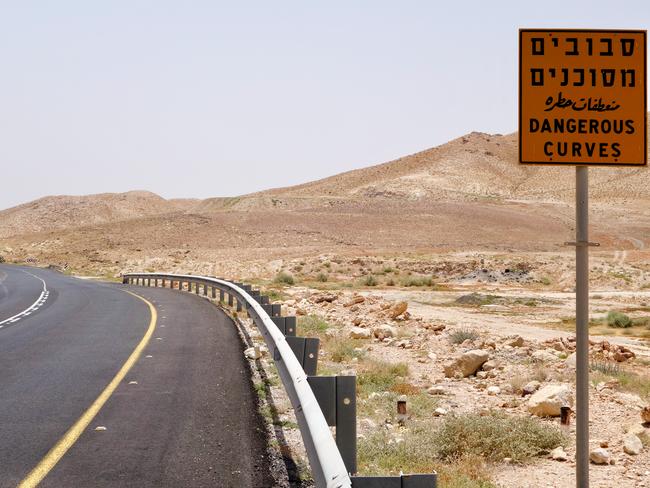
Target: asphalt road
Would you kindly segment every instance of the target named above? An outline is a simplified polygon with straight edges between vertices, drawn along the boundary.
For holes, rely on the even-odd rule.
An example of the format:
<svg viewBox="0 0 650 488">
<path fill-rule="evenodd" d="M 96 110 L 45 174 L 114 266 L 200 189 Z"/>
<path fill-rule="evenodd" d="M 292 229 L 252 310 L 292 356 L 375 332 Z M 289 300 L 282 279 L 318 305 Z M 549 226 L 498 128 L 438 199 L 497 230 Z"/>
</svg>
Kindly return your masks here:
<svg viewBox="0 0 650 488">
<path fill-rule="evenodd" d="M 56 446 L 70 448 L 48 470 L 39 487 L 273 487 L 262 420 L 256 410 L 250 375 L 234 323 L 220 310 L 201 297 L 172 290 L 108 284 L 71 278 L 49 270 L 0 265 L 0 323 L 37 304 L 30 312 L 0 327 L 0 487 L 16 487 Z M 88 409 L 104 391 L 147 334 L 153 332 L 139 358 L 77 439 L 71 441 L 67 432 L 80 418 L 89 418 Z M 158 314 L 155 324 L 148 304 L 124 290 L 130 290 L 150 301 Z"/>
</svg>

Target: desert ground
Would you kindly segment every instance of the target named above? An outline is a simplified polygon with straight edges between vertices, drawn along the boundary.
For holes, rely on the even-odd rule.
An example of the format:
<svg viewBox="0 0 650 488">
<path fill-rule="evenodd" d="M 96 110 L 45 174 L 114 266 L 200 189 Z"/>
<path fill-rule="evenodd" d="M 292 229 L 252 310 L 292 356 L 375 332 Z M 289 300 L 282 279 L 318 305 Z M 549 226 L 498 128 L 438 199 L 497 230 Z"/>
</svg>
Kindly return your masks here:
<svg viewBox="0 0 650 488">
<path fill-rule="evenodd" d="M 253 283 L 283 306 L 283 314 L 298 315 L 301 334 L 321 338 L 321 372 L 357 374 L 359 405 L 358 426 L 360 471 L 367 474 L 439 471 L 441 487 L 574 487 L 574 417 L 568 426 L 560 426 L 560 406 L 574 407 L 574 249 L 564 244 L 574 239 L 574 168 L 521 167 L 516 163 L 516 136 L 472 133 L 439 147 L 376 166 L 297 186 L 230 198 L 167 200 L 148 192 L 70 197 L 48 197 L 0 212 L 0 257 L 8 262 L 27 263 L 100 279 L 117 279 L 121 273 L 133 271 L 178 272 L 216 276 Z M 650 487 L 650 252 L 646 247 L 650 239 L 649 175 L 646 169 L 595 169 L 590 169 L 591 239 L 601 245 L 591 250 L 590 283 L 592 487 Z M 280 397 L 276 427 L 286 431 L 294 457 L 304 465 L 290 411 Z M 407 414 L 397 414 L 397 401 L 406 401 Z M 271 374 L 268 380 L 279 398 L 282 394 Z"/>
</svg>

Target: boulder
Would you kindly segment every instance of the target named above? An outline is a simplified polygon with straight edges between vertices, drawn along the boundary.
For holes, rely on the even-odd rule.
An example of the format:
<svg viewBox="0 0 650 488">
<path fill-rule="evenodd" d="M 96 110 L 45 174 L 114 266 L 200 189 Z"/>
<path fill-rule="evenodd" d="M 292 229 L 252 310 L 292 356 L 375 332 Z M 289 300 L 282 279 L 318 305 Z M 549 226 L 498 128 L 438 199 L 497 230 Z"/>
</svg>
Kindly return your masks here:
<svg viewBox="0 0 650 488">
<path fill-rule="evenodd" d="M 384 324 L 374 328 L 372 332 L 374 336 L 380 340 L 387 338 L 391 338 L 397 336 L 397 331 L 392 325 Z"/>
<path fill-rule="evenodd" d="M 498 363 L 494 360 L 487 360 L 482 366 L 482 370 L 485 371 L 490 371 L 495 369 L 498 365 Z"/>
<path fill-rule="evenodd" d="M 623 449 L 626 454 L 633 455 L 638 455 L 642 451 L 643 447 L 642 441 L 634 434 L 630 434 L 625 437 L 623 443 Z"/>
<path fill-rule="evenodd" d="M 367 339 L 371 338 L 372 332 L 368 329 L 354 326 L 350 331 L 349 336 L 349 337 L 353 339 Z"/>
<path fill-rule="evenodd" d="M 501 389 L 497 386 L 492 386 L 488 387 L 486 391 L 487 391 L 488 395 L 493 396 L 499 395 L 501 393 Z"/>
<path fill-rule="evenodd" d="M 564 363 L 567 367 L 572 369 L 576 369 L 576 361 L 577 359 L 576 354 L 575 352 L 571 354 L 565 359 Z"/>
<path fill-rule="evenodd" d="M 532 358 L 535 360 L 543 362 L 552 362 L 557 360 L 558 359 L 556 355 L 548 351 L 544 350 L 539 350 L 532 353 Z"/>
<path fill-rule="evenodd" d="M 605 465 L 610 463 L 611 457 L 610 453 L 607 449 L 598 447 L 600 448 L 593 449 L 590 453 L 590 460 L 595 464 Z"/>
<path fill-rule="evenodd" d="M 486 351 L 477 349 L 465 352 L 459 357 L 452 361 L 447 363 L 444 367 L 444 372 L 446 377 L 454 377 L 458 373 L 463 377 L 467 377 L 475 373 L 489 358 L 489 353 Z"/>
<path fill-rule="evenodd" d="M 540 417 L 556 417 L 561 415 L 561 407 L 567 406 L 572 408 L 574 400 L 571 388 L 568 384 L 560 384 L 558 385 L 548 385 L 540 389 L 532 395 L 528 401 L 528 409 L 530 413 Z"/>
<path fill-rule="evenodd" d="M 407 311 L 408 306 L 407 302 L 401 301 L 403 302 L 399 302 L 391 307 L 388 313 L 388 316 L 392 319 L 394 319 L 398 317 Z"/>
<path fill-rule="evenodd" d="M 523 396 L 531 395 L 537 391 L 541 387 L 541 383 L 539 381 L 533 380 L 529 382 L 522 388 L 522 392 Z"/>
<path fill-rule="evenodd" d="M 430 395 L 444 395 L 447 393 L 444 387 L 443 387 L 439 385 L 434 385 L 430 387 L 429 387 L 427 391 Z"/>
<path fill-rule="evenodd" d="M 517 335 L 507 341 L 507 345 L 508 345 L 512 347 L 522 347 L 524 344 L 524 340 L 521 336 Z"/>
</svg>

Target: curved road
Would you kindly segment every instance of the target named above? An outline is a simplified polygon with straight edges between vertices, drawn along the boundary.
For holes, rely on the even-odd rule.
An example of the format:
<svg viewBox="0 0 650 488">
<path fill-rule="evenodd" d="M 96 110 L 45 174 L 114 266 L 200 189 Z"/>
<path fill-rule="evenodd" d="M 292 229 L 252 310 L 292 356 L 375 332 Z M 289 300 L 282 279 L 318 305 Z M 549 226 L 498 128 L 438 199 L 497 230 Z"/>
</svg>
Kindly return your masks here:
<svg viewBox="0 0 650 488">
<path fill-rule="evenodd" d="M 262 420 L 256 411 L 256 401 L 236 327 L 224 313 L 204 299 L 194 295 L 171 290 L 108 284 L 71 278 L 49 270 L 0 265 L 0 463 L 0 487 L 28 486 L 42 478 L 39 487 L 124 487 L 273 487 Z M 130 358 L 137 360 L 112 392 L 106 389 Z M 68 432 L 80 419 L 88 422 L 78 438 Z M 103 394 L 106 401 L 96 415 L 88 409 Z M 146 302 L 126 290 L 134 292 L 152 303 L 153 313 Z M 138 357 L 132 357 L 137 346 L 145 347 Z"/>
</svg>

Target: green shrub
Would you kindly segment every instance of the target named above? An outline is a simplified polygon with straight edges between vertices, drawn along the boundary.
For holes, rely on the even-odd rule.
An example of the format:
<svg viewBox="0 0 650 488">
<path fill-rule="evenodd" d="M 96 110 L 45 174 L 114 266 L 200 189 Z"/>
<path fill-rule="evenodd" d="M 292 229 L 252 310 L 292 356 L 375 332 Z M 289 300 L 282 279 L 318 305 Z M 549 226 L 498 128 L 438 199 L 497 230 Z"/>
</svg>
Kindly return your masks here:
<svg viewBox="0 0 650 488">
<path fill-rule="evenodd" d="M 327 282 L 328 280 L 328 275 L 324 273 L 320 273 L 316 276 L 316 280 L 320 282 Z"/>
<path fill-rule="evenodd" d="M 464 328 L 462 329 L 457 329 L 450 333 L 449 337 L 449 341 L 453 344 L 462 344 L 465 340 L 469 340 L 474 341 L 479 338 L 479 334 L 475 330 Z"/>
<path fill-rule="evenodd" d="M 362 285 L 371 287 L 373 286 L 377 286 L 378 282 L 376 278 L 375 277 L 371 275 L 367 275 L 362 281 Z"/>
<path fill-rule="evenodd" d="M 295 281 L 293 276 L 291 274 L 284 272 L 279 272 L 275 277 L 274 279 L 274 283 L 285 284 L 290 285 L 294 285 Z"/>
<path fill-rule="evenodd" d="M 434 438 L 433 450 L 439 458 L 452 460 L 467 455 L 478 456 L 490 461 L 499 462 L 506 458 L 510 458 L 515 462 L 523 462 L 567 443 L 567 437 L 558 427 L 535 418 L 526 416 L 509 416 L 502 413 L 492 412 L 486 416 L 473 413 L 447 417 Z"/>
<path fill-rule="evenodd" d="M 608 326 L 612 327 L 621 328 L 627 328 L 632 326 L 632 321 L 627 315 L 620 312 L 610 311 L 607 315 L 606 321 Z"/>
<path fill-rule="evenodd" d="M 406 287 L 421 287 L 425 286 L 429 287 L 434 285 L 434 280 L 430 277 L 412 277 L 405 279 L 401 284 Z"/>
</svg>

